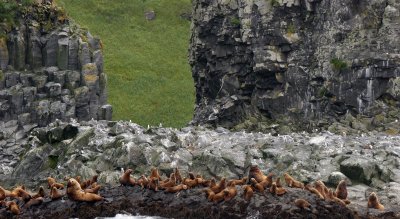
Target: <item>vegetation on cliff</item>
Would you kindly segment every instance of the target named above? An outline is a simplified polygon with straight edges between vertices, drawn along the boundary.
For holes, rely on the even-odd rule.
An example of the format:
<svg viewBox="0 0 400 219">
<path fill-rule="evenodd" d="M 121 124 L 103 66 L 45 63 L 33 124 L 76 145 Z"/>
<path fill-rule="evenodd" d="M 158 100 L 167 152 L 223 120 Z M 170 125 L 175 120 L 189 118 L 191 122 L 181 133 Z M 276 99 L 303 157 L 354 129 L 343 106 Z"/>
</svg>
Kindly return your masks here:
<svg viewBox="0 0 400 219">
<path fill-rule="evenodd" d="M 190 21 L 181 17 L 182 13 L 190 13 L 191 5 L 189 0 L 164 1 L 150 0 L 117 0 L 113 1 L 99 0 L 58 0 L 57 4 L 64 7 L 70 16 L 80 25 L 88 28 L 92 34 L 97 35 L 101 38 L 104 44 L 105 66 L 105 71 L 108 75 L 109 102 L 113 105 L 114 110 L 113 119 L 118 120 L 131 120 L 142 125 L 157 125 L 161 123 L 166 126 L 179 127 L 183 126 L 192 118 L 194 99 L 194 87 L 187 59 L 187 50 L 189 38 L 189 31 Z M 155 20 L 149 21 L 145 19 L 144 12 L 153 10 L 156 14 Z"/>
</svg>

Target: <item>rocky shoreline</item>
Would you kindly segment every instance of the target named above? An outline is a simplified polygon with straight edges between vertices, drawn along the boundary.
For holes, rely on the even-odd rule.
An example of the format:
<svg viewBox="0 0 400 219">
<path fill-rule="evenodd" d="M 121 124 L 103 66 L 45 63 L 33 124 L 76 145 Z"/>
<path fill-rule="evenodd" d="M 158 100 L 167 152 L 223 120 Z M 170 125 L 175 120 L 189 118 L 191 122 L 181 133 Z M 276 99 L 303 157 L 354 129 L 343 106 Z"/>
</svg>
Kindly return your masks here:
<svg viewBox="0 0 400 219">
<path fill-rule="evenodd" d="M 185 174 L 190 171 L 198 173 L 207 178 L 214 177 L 240 178 L 246 174 L 250 165 L 258 165 L 264 173 L 274 172 L 278 175 L 288 172 L 302 182 L 309 183 L 321 179 L 325 184 L 333 186 L 343 179 L 347 180 L 350 203 L 349 207 L 357 210 L 359 215 L 369 214 L 376 211 L 366 209 L 367 196 L 372 192 L 376 192 L 385 208 L 394 215 L 400 210 L 396 208 L 400 202 L 400 135 L 392 136 L 374 132 L 357 135 L 339 135 L 328 132 L 316 133 L 292 133 L 288 135 L 261 133 L 232 132 L 223 128 L 212 130 L 199 126 L 187 127 L 180 129 L 157 127 L 144 128 L 136 124 L 124 121 L 92 121 L 85 122 L 72 122 L 68 123 L 57 121 L 44 128 L 37 128 L 24 137 L 18 138 L 18 130 L 7 139 L 1 139 L 0 143 L 5 149 L 0 152 L 0 157 L 3 162 L 0 168 L 0 186 L 11 187 L 21 182 L 29 188 L 36 188 L 44 183 L 48 175 L 60 179 L 66 176 L 81 175 L 84 179 L 98 174 L 100 183 L 107 186 L 99 192 L 107 199 L 103 204 L 73 204 L 69 201 L 64 201 L 74 206 L 90 206 L 88 212 L 104 212 L 103 216 L 120 213 L 116 210 L 133 209 L 142 206 L 142 211 L 125 211 L 152 216 L 151 211 L 156 209 L 150 200 L 158 200 L 164 207 L 170 204 L 168 200 L 175 196 L 160 192 L 151 197 L 150 192 L 144 192 L 146 200 L 134 198 L 129 202 L 117 194 L 127 189 L 142 194 L 139 190 L 127 188 L 116 188 L 121 169 L 134 168 L 133 175 L 137 178 L 142 174 L 146 174 L 151 166 L 158 167 L 165 178 L 176 166 Z M 206 208 L 209 213 L 212 209 L 223 214 L 226 204 L 218 204 L 216 208 L 212 203 L 198 201 L 197 204 Z M 179 218 L 179 213 L 168 213 L 160 210 L 160 216 Z M 248 204 L 246 214 L 261 207 Z M 103 210 L 111 205 L 117 208 L 113 210 Z M 181 201 L 181 208 L 185 202 L 190 207 L 194 203 Z M 187 194 L 189 201 L 193 191 L 189 192 L 180 193 Z M 264 211 L 273 210 L 269 206 Z M 132 203 L 125 207 L 123 203 Z M 68 214 L 72 216 L 74 211 Z"/>
</svg>

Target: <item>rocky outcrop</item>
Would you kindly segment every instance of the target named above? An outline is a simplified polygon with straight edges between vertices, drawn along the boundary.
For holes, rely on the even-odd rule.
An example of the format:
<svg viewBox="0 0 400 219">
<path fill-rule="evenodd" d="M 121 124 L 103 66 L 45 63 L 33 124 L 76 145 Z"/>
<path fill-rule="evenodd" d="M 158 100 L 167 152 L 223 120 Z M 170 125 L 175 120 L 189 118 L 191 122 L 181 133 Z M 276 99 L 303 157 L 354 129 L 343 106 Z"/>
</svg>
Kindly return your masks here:
<svg viewBox="0 0 400 219">
<path fill-rule="evenodd" d="M 340 0 L 336 1 L 320 0 L 250 0 L 212 1 L 197 0 L 192 2 L 194 7 L 190 52 L 190 62 L 196 89 L 196 106 L 193 123 L 207 123 L 232 127 L 245 121 L 256 124 L 262 121 L 277 120 L 283 123 L 290 124 L 292 129 L 302 130 L 319 126 L 325 128 L 333 122 L 342 120 L 345 115 L 360 115 L 371 120 L 377 116 L 389 118 L 391 113 L 398 114 L 399 102 L 400 59 L 399 52 L 400 3 L 393 0 Z M 380 127 L 379 125 L 369 122 L 367 126 Z M 393 122 L 397 118 L 391 118 L 388 122 Z"/>
<path fill-rule="evenodd" d="M 0 125 L 2 134 L 7 138 L 13 133 L 11 129 L 17 126 L 29 131 L 35 126 L 44 126 L 57 119 L 65 121 L 72 119 L 84 120 L 95 119 L 104 119 L 111 120 L 112 108 L 107 103 L 106 76 L 103 70 L 103 61 L 101 41 L 68 20 L 64 11 L 52 4 L 47 2 L 42 4 L 36 4 L 25 8 L 19 21 L 19 25 L 8 30 L 5 37 L 0 37 Z"/>
<path fill-rule="evenodd" d="M 344 178 L 348 183 L 349 198 L 354 206 L 366 206 L 368 194 L 373 191 L 377 193 L 382 203 L 389 209 L 400 202 L 400 136 L 388 136 L 374 132 L 351 136 L 336 135 L 328 132 L 324 133 L 276 135 L 257 133 L 233 132 L 223 128 L 209 130 L 202 127 L 187 127 L 180 130 L 168 128 L 144 128 L 133 123 L 98 121 L 72 123 L 54 122 L 47 127 L 34 129 L 29 137 L 19 136 L 14 139 L 0 140 L 0 147 L 5 149 L 0 152 L 0 185 L 7 187 L 22 183 L 30 188 L 35 188 L 43 183 L 49 175 L 61 180 L 66 176 L 80 175 L 83 179 L 98 174 L 100 183 L 116 185 L 122 169 L 133 168 L 136 179 L 142 174 L 147 174 L 152 166 L 158 167 L 164 178 L 177 166 L 184 175 L 191 171 L 200 174 L 206 178 L 215 177 L 240 178 L 246 175 L 250 165 L 258 165 L 264 173 L 274 172 L 278 176 L 286 172 L 305 183 L 309 183 L 320 179 L 328 185 L 333 187 Z"/>
</svg>

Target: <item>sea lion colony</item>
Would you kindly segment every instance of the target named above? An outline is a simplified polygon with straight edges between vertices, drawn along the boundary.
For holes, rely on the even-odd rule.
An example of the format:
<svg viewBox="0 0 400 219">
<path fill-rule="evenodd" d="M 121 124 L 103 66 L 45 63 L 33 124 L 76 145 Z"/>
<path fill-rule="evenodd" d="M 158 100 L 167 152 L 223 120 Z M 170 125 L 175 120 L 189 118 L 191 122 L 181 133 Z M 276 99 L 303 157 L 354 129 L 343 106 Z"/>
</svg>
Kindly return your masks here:
<svg viewBox="0 0 400 219">
<path fill-rule="evenodd" d="M 234 179 L 228 180 L 224 177 L 218 182 L 214 179 L 205 179 L 200 175 L 189 173 L 188 176 L 183 178 L 178 168 L 173 171 L 168 178 L 164 179 L 161 177 L 157 168 L 152 168 L 150 176 L 142 175 L 137 179 L 131 177 L 132 169 L 127 169 L 121 176 L 119 181 L 122 186 L 139 186 L 143 189 L 150 189 L 156 191 L 163 191 L 167 193 L 175 193 L 195 187 L 204 187 L 203 191 L 209 201 L 216 203 L 230 200 L 238 194 L 238 189 L 243 189 L 243 198 L 249 202 L 255 192 L 263 193 L 268 192 L 274 195 L 280 196 L 289 192 L 283 187 L 279 177 L 275 178 L 273 173 L 266 175 L 256 166 L 252 166 L 247 177 L 240 179 Z M 18 186 L 11 191 L 7 190 L 0 186 L 0 206 L 5 208 L 13 214 L 17 215 L 25 209 L 42 204 L 44 198 L 49 198 L 52 200 L 57 200 L 66 196 L 70 199 L 76 201 L 94 202 L 104 200 L 98 193 L 101 187 L 97 182 L 97 175 L 85 181 L 81 181 L 80 175 L 74 178 L 67 177 L 63 179 L 67 182 L 66 191 L 64 191 L 64 184 L 57 182 L 52 176 L 47 178 L 49 192 L 48 195 L 43 187 L 39 187 L 38 191 L 35 195 L 28 192 L 24 186 Z M 303 183 L 296 180 L 285 172 L 284 177 L 285 182 L 288 187 L 304 189 L 312 193 L 321 199 L 328 201 L 332 201 L 345 206 L 350 203 L 347 197 L 347 189 L 345 180 L 340 181 L 335 191 L 332 190 L 325 186 L 323 182 L 319 180 L 312 184 L 304 185 Z M 384 206 L 380 203 L 376 194 L 372 192 L 369 197 L 367 207 L 384 210 Z M 306 199 L 295 199 L 292 204 L 300 208 L 310 208 L 311 204 Z"/>
</svg>

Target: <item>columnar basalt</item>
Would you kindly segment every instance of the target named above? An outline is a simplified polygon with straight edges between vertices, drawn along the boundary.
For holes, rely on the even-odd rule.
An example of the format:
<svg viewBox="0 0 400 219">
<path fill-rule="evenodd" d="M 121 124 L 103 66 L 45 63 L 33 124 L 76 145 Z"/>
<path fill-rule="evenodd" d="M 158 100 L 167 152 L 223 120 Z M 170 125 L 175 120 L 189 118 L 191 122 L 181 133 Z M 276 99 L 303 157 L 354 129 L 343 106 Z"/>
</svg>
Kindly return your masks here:
<svg viewBox="0 0 400 219">
<path fill-rule="evenodd" d="M 36 125 L 44 126 L 57 119 L 64 120 L 72 118 L 80 120 L 99 119 L 111 120 L 112 108 L 107 103 L 106 76 L 103 70 L 103 60 L 101 40 L 93 36 L 87 31 L 81 29 L 76 25 L 70 22 L 62 10 L 47 0 L 25 8 L 20 17 L 17 26 L 0 29 L 5 32 L 0 34 L 0 126 L 2 131 L 15 126 L 23 127 L 28 131 Z"/>
<path fill-rule="evenodd" d="M 347 114 L 366 116 L 373 119 L 383 109 L 386 118 L 391 109 L 398 110 L 399 102 L 400 59 L 399 50 L 400 3 L 392 0 L 340 0 L 336 1 L 318 0 L 252 0 L 212 1 L 197 0 L 192 3 L 194 8 L 190 52 L 190 62 L 196 87 L 196 106 L 193 122 L 198 123 L 208 123 L 232 127 L 250 117 L 262 118 L 310 124 L 318 120 L 337 121 Z"/>
</svg>

